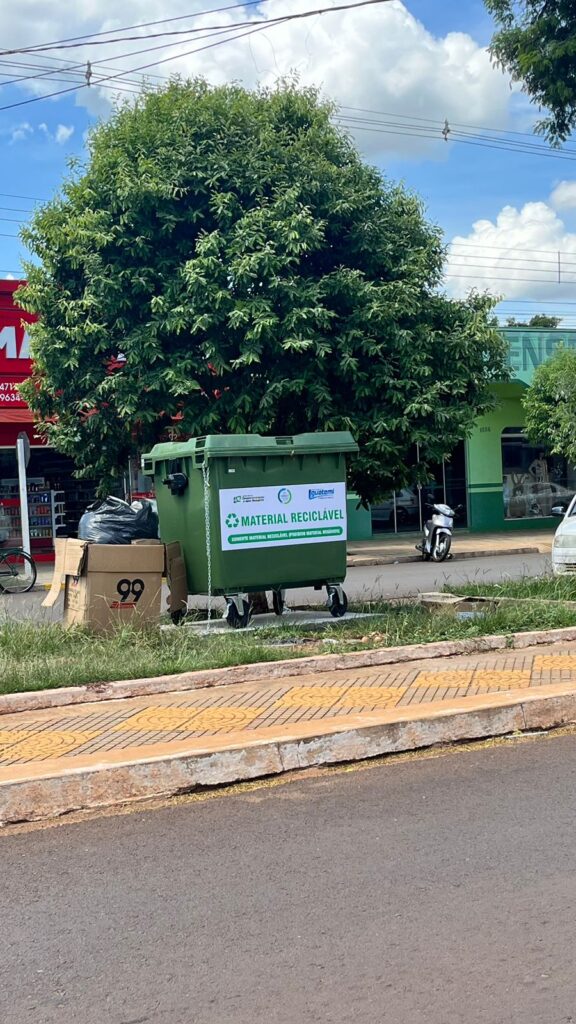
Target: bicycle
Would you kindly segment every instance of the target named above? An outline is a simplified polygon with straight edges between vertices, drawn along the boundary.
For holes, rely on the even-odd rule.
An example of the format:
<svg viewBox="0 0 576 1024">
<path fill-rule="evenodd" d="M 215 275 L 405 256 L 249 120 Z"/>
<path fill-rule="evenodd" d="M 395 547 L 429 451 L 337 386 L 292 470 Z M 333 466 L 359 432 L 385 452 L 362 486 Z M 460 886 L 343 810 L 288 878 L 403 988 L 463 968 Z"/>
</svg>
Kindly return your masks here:
<svg viewBox="0 0 576 1024">
<path fill-rule="evenodd" d="M 4 592 L 10 594 L 25 593 L 30 591 L 34 586 L 37 576 L 37 569 L 34 559 L 21 548 L 15 547 L 4 549 L 0 547 L 0 593 Z"/>
</svg>

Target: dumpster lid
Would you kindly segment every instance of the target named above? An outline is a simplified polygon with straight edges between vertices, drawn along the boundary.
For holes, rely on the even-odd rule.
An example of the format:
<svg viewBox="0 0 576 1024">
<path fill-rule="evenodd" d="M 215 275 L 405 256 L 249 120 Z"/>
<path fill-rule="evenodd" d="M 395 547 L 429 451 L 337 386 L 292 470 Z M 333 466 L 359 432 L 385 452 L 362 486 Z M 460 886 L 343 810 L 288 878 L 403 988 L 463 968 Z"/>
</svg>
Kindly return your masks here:
<svg viewBox="0 0 576 1024">
<path fill-rule="evenodd" d="M 185 441 L 158 444 L 142 458 L 144 468 L 152 468 L 156 462 L 187 457 L 194 458 L 199 462 L 213 458 L 291 455 L 323 454 L 357 452 L 358 446 L 349 431 L 334 431 L 332 432 L 312 432 L 289 436 L 264 436 L 256 434 L 210 435 Z"/>
</svg>

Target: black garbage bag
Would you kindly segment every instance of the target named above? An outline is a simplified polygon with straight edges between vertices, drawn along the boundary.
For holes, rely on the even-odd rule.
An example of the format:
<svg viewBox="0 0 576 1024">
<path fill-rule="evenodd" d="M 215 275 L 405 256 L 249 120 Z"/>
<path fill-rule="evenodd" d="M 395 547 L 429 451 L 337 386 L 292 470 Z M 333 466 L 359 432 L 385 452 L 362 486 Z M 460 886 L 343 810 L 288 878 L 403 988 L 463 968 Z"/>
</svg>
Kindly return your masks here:
<svg viewBox="0 0 576 1024">
<path fill-rule="evenodd" d="M 81 517 L 78 532 L 79 539 L 99 544 L 130 544 L 133 540 L 158 539 L 158 517 L 151 503 L 145 500 L 135 501 L 131 505 L 120 499 L 110 496 L 91 505 Z"/>
</svg>

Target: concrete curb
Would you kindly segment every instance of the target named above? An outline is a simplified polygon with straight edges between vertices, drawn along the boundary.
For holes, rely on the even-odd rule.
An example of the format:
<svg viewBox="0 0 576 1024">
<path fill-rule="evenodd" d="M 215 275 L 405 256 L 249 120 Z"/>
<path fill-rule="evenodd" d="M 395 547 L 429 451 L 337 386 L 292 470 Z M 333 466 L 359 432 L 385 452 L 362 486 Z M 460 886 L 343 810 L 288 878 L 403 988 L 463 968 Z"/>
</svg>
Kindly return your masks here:
<svg viewBox="0 0 576 1024">
<path fill-rule="evenodd" d="M 337 655 L 329 654 L 176 674 L 156 677 L 91 684 L 80 686 L 0 695 L 0 715 L 33 711 L 48 708 L 133 697 L 146 696 L 238 683 L 253 682 L 318 673 L 473 654 L 576 641 L 576 626 L 557 629 L 513 633 L 508 635 L 491 635 L 462 640 L 442 641 L 360 651 Z"/>
<path fill-rule="evenodd" d="M 273 740 L 256 740 L 221 751 L 174 755 L 91 769 L 75 769 L 28 780 L 0 783 L 0 825 L 51 818 L 75 811 L 115 806 L 129 802 L 174 796 L 205 787 L 219 786 L 316 766 L 355 761 L 447 743 L 503 736 L 534 728 L 545 729 L 576 722 L 576 691 L 568 689 L 553 696 L 500 694 L 484 707 L 430 712 L 393 722 L 378 721 L 378 715 L 364 716 L 365 725 L 332 727 L 325 726 L 323 732 L 303 737 L 287 734 Z"/>
<path fill-rule="evenodd" d="M 485 557 L 504 556 L 526 554 L 549 554 L 548 550 L 543 552 L 537 545 L 520 547 L 493 549 L 484 549 L 476 551 L 467 551 L 454 553 L 451 561 L 455 561 Z M 421 557 L 417 554 L 390 556 L 374 556 L 358 554 L 349 554 L 347 561 L 347 568 L 356 567 L 409 563 L 421 561 Z"/>
</svg>

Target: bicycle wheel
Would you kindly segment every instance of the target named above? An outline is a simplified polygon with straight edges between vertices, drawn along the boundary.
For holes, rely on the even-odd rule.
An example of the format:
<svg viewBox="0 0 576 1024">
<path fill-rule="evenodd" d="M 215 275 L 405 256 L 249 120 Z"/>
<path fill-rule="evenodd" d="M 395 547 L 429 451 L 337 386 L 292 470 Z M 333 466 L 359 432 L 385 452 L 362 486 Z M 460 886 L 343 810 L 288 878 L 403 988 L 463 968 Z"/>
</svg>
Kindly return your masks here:
<svg viewBox="0 0 576 1024">
<path fill-rule="evenodd" d="M 0 591 L 13 594 L 20 593 L 25 593 L 31 590 L 36 582 L 37 572 L 34 560 L 23 551 L 18 549 L 0 552 Z"/>
</svg>

